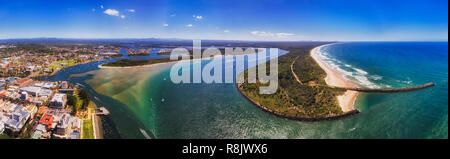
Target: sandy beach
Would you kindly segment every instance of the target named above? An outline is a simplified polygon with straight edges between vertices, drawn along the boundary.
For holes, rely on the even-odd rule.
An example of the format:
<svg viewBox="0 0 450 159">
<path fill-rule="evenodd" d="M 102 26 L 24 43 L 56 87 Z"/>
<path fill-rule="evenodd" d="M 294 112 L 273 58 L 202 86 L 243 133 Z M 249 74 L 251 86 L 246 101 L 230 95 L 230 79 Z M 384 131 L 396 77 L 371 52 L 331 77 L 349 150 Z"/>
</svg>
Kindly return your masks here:
<svg viewBox="0 0 450 159">
<path fill-rule="evenodd" d="M 135 66 L 126 66 L 122 67 L 116 66 L 108 66 L 98 65 L 99 68 L 107 68 L 120 69 L 135 68 L 141 68 L 152 67 L 162 65 L 167 65 L 174 64 L 176 62 L 181 62 L 179 61 L 172 61 L 170 62 L 158 63 L 145 65 Z"/>
<path fill-rule="evenodd" d="M 320 46 L 313 49 L 312 49 L 310 53 L 312 57 L 320 66 L 327 74 L 325 80 L 328 85 L 342 87 L 355 87 L 357 86 L 353 83 L 344 78 L 340 73 L 335 70 L 334 70 L 328 65 L 324 62 L 320 60 L 315 53 L 315 52 L 323 46 Z M 354 103 L 359 93 L 360 92 L 352 91 L 347 91 L 342 95 L 337 97 L 338 99 L 339 104 L 343 112 L 348 112 L 354 110 L 355 110 L 354 105 Z"/>
<path fill-rule="evenodd" d="M 115 68 L 113 69 L 120 68 L 140 68 L 151 67 L 160 65 L 164 65 L 169 64 L 167 65 L 173 64 L 177 62 L 193 62 L 201 60 L 209 60 L 213 58 L 214 57 L 207 57 L 199 59 L 195 59 L 181 60 L 173 61 L 158 63 L 144 65 L 134 66 L 123 66 L 125 67 L 117 66 L 108 66 L 98 65 L 99 68 Z M 223 55 L 218 55 L 216 56 L 225 57 L 224 55 Z"/>
</svg>

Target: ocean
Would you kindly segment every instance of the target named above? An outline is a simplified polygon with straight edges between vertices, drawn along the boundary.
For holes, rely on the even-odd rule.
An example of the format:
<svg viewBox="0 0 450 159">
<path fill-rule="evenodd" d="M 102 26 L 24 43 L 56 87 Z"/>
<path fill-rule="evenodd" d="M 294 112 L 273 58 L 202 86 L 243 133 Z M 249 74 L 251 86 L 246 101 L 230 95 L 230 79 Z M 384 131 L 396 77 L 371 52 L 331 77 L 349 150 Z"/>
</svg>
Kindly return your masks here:
<svg viewBox="0 0 450 159">
<path fill-rule="evenodd" d="M 111 113 L 106 121 L 108 129 L 113 135 L 106 133 L 105 137 L 138 138 L 289 138 L 442 138 L 448 138 L 448 43 L 432 42 L 415 43 L 399 42 L 378 43 L 340 43 L 325 46 L 321 48 L 322 56 L 331 65 L 362 87 L 396 88 L 434 82 L 436 86 L 428 89 L 412 92 L 388 94 L 361 94 L 354 105 L 362 112 L 358 115 L 340 120 L 317 122 L 301 122 L 280 118 L 264 112 L 241 96 L 234 84 L 223 83 L 219 84 L 175 84 L 170 81 L 170 67 L 164 68 L 150 68 L 129 69 L 118 71 L 107 69 L 98 69 L 97 65 L 106 62 L 99 62 L 81 65 L 69 68 L 56 74 L 51 80 L 68 80 L 74 83 L 81 83 L 92 95 L 94 100 L 98 105 L 106 107 Z M 112 132 L 109 128 L 116 129 Z"/>
<path fill-rule="evenodd" d="M 448 138 L 448 42 L 377 42 L 369 43 L 345 43 L 333 44 L 321 47 L 319 55 L 322 59 L 335 69 L 342 73 L 344 77 L 352 81 L 361 87 L 376 88 L 391 88 L 408 87 L 433 82 L 436 86 L 428 89 L 412 92 L 388 94 L 371 94 L 365 93 L 360 95 L 355 105 L 362 112 L 361 116 L 365 118 L 378 118 L 370 124 L 379 129 L 383 137 L 390 138 Z"/>
</svg>

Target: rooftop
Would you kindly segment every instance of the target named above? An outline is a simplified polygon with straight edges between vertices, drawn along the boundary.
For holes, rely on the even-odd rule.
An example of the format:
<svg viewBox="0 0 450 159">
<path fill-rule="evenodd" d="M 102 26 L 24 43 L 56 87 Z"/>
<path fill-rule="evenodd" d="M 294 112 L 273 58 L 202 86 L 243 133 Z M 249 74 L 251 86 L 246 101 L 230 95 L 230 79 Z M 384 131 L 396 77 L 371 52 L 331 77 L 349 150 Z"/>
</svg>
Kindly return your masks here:
<svg viewBox="0 0 450 159">
<path fill-rule="evenodd" d="M 66 97 L 66 94 L 58 93 L 56 93 L 53 97 L 51 101 L 52 102 L 60 102 L 60 103 L 64 102 L 64 97 Z"/>
</svg>

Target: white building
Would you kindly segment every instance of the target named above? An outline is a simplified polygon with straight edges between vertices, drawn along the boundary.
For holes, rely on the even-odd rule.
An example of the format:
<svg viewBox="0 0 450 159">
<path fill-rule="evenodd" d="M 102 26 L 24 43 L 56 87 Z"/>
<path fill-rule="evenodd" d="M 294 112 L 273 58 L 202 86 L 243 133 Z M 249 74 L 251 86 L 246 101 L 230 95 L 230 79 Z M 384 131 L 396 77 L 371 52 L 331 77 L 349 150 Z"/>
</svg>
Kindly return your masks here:
<svg viewBox="0 0 450 159">
<path fill-rule="evenodd" d="M 39 87 L 29 86 L 31 87 L 26 87 L 20 88 L 20 91 L 23 92 L 27 92 L 29 95 L 38 96 L 40 91 L 41 91 L 41 88 Z"/>
<path fill-rule="evenodd" d="M 50 102 L 50 105 L 49 106 L 53 108 L 61 109 L 65 108 L 67 100 L 67 98 L 66 94 L 58 93 L 56 93 L 53 97 Z"/>
</svg>

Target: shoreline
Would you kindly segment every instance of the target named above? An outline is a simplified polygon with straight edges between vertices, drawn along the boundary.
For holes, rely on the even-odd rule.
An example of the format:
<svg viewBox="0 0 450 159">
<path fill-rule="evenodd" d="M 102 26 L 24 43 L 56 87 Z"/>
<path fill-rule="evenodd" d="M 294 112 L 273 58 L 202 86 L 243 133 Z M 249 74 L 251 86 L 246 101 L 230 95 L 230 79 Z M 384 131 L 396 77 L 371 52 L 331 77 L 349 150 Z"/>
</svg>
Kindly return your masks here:
<svg viewBox="0 0 450 159">
<path fill-rule="evenodd" d="M 108 66 L 98 65 L 99 68 L 139 68 L 152 67 L 156 65 L 165 64 L 169 64 L 177 62 L 193 62 L 197 61 L 210 60 L 216 57 L 226 58 L 228 56 L 224 55 L 217 55 L 212 57 L 208 57 L 193 59 L 180 60 L 164 62 L 159 63 L 149 64 L 134 66 Z"/>
<path fill-rule="evenodd" d="M 309 118 L 305 118 L 294 116 L 285 115 L 281 113 L 268 108 L 251 99 L 251 98 L 246 95 L 240 90 L 240 85 L 242 84 L 236 83 L 235 82 L 235 86 L 237 90 L 241 95 L 242 96 L 249 101 L 254 105 L 262 110 L 267 113 L 273 115 L 277 117 L 293 120 L 305 122 L 309 122 L 328 121 L 337 120 L 342 119 L 359 114 L 360 112 L 357 110 L 351 110 L 340 115 L 335 116 L 323 117 Z"/>
<path fill-rule="evenodd" d="M 350 81 L 346 79 L 337 71 L 333 69 L 327 64 L 319 58 L 318 59 L 317 55 L 314 53 L 323 47 L 328 45 L 324 45 L 313 48 L 310 52 L 310 55 L 319 66 L 326 72 L 327 76 L 325 77 L 325 81 L 327 85 L 341 87 L 356 87 L 356 84 L 355 84 Z M 354 106 L 356 100 L 360 92 L 347 90 L 343 95 L 337 96 L 339 104 L 339 105 L 344 113 L 345 113 L 356 110 Z"/>
<path fill-rule="evenodd" d="M 357 115 L 361 112 L 353 107 L 353 106 L 356 99 L 359 94 L 359 92 L 353 91 L 348 91 L 343 95 L 337 97 L 339 102 L 339 107 L 342 109 L 343 113 L 339 115 L 332 116 L 318 117 L 313 117 L 309 118 L 305 117 L 300 117 L 293 115 L 287 115 L 282 113 L 275 110 L 273 110 L 262 105 L 258 102 L 252 99 L 243 92 L 240 90 L 241 84 L 235 82 L 235 86 L 237 90 L 241 95 L 243 97 L 260 109 L 269 114 L 277 117 L 304 122 L 312 122 L 329 121 L 338 120 Z M 336 72 L 335 72 L 331 75 L 335 75 L 333 77 L 329 77 L 328 80 L 333 81 L 329 79 L 333 79 L 335 78 L 340 79 L 346 84 L 350 86 L 355 86 L 356 85 L 347 81 L 342 78 L 337 78 L 338 73 Z M 323 70 L 332 71 L 331 69 L 325 68 L 315 59 L 313 60 L 317 63 L 318 63 Z M 323 45 L 315 48 L 311 50 L 311 52 L 317 48 L 327 45 Z M 345 105 L 348 107 L 344 107 L 340 105 Z M 327 73 L 327 77 L 329 76 L 328 71 Z M 327 84 L 329 83 L 328 81 Z"/>
<path fill-rule="evenodd" d="M 143 68 L 156 66 L 158 65 L 169 64 L 177 62 L 181 62 L 179 61 L 172 61 L 168 62 L 158 63 L 145 65 L 135 66 L 123 66 L 125 67 L 117 66 L 108 66 L 98 65 L 98 68 L 115 69 L 120 69 L 135 68 Z"/>
<path fill-rule="evenodd" d="M 159 63 L 150 64 L 134 66 L 108 66 L 98 65 L 99 68 L 142 68 L 151 67 L 164 64 L 169 64 L 179 62 L 185 62 L 203 60 L 209 60 L 213 58 L 200 58 L 202 59 L 197 59 L 181 60 L 171 61 Z M 221 56 L 223 56 L 222 54 Z"/>
<path fill-rule="evenodd" d="M 102 124 L 101 125 L 101 120 L 99 120 L 100 117 L 95 114 L 97 113 L 95 113 L 98 108 L 97 104 L 91 100 L 92 108 L 94 109 L 94 113 L 92 115 L 92 121 L 93 127 L 94 139 L 104 139 L 103 136 L 103 130 L 101 126 Z"/>
</svg>

